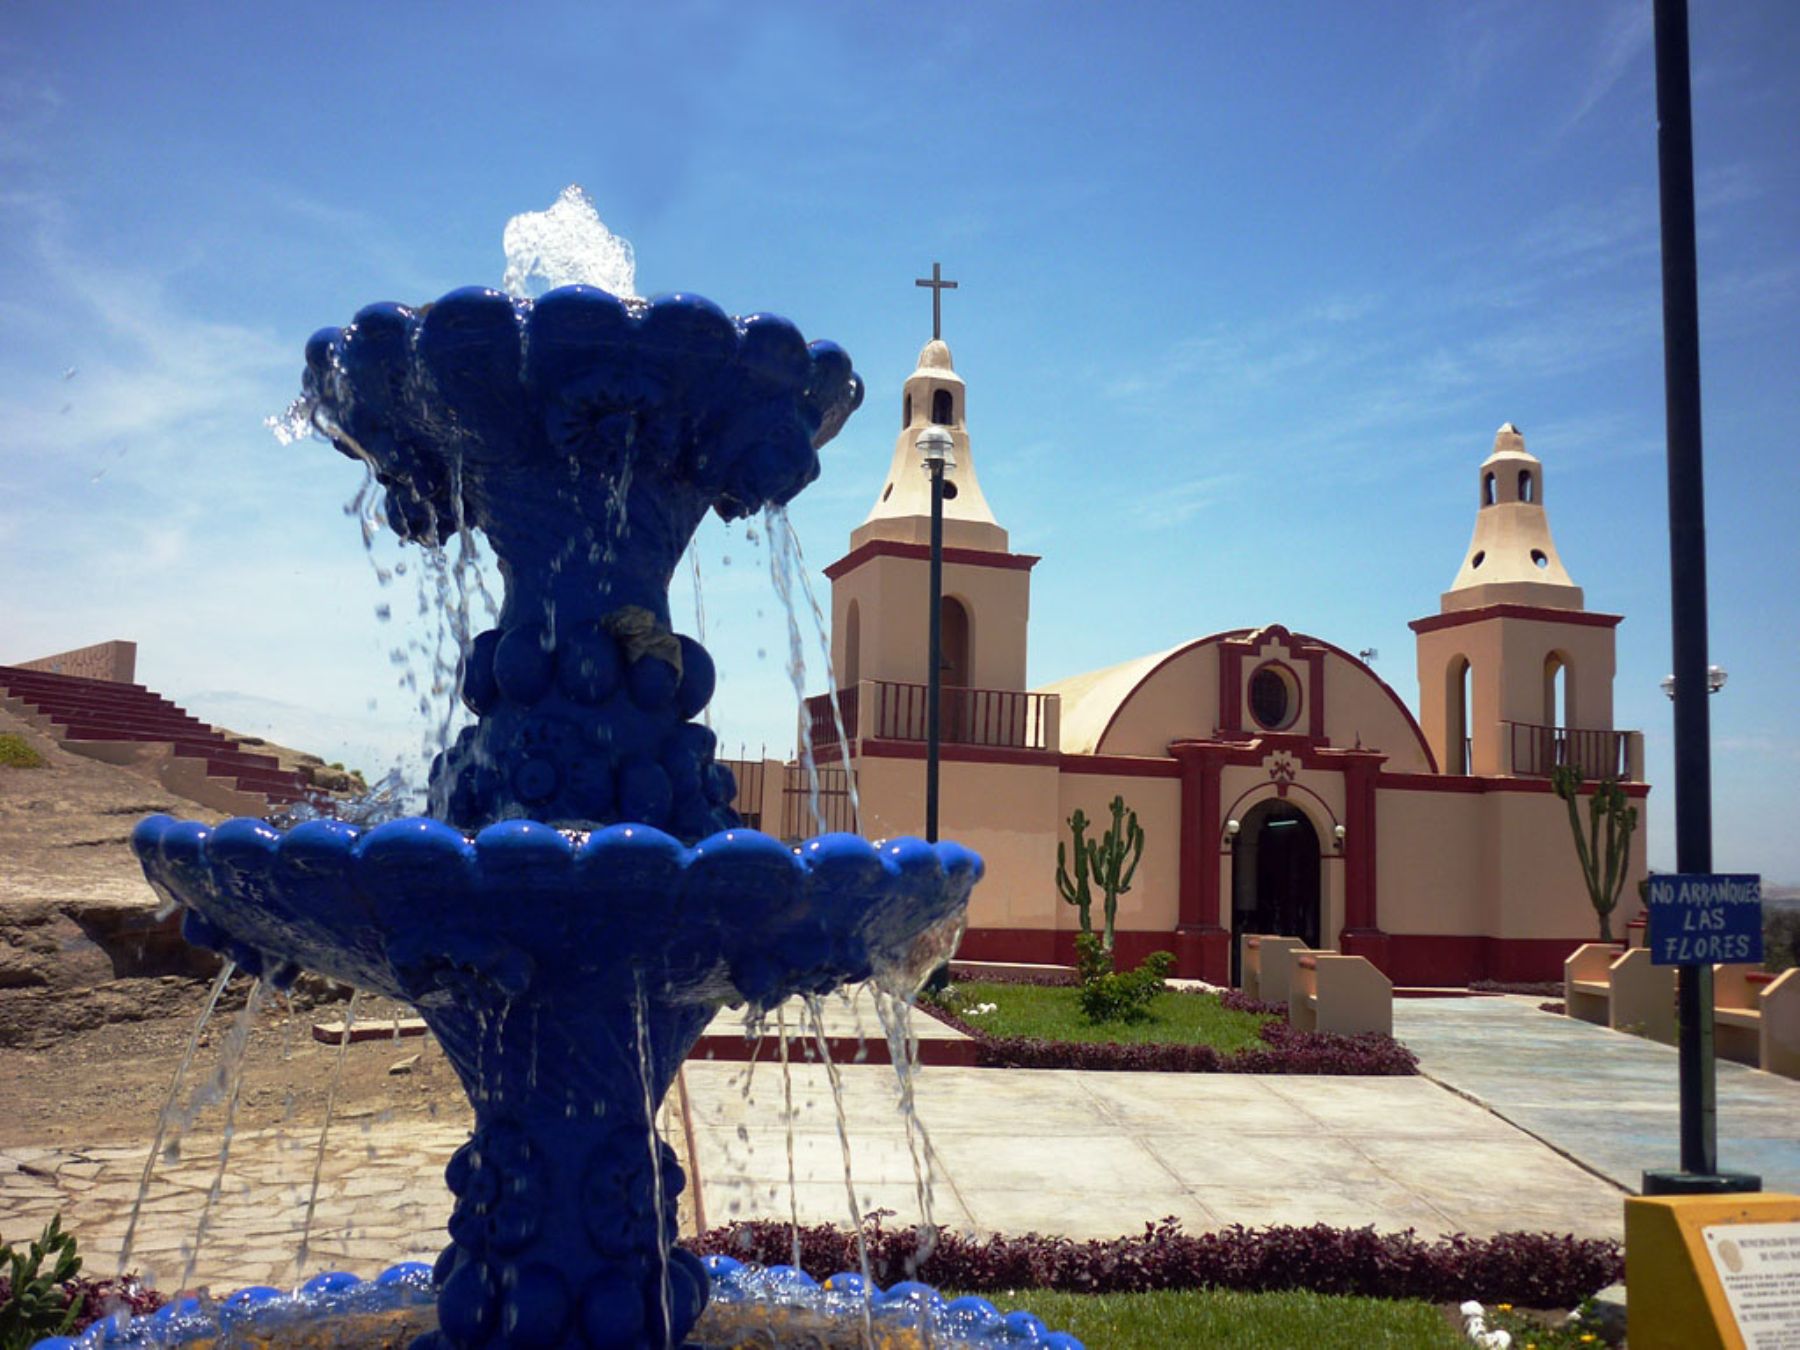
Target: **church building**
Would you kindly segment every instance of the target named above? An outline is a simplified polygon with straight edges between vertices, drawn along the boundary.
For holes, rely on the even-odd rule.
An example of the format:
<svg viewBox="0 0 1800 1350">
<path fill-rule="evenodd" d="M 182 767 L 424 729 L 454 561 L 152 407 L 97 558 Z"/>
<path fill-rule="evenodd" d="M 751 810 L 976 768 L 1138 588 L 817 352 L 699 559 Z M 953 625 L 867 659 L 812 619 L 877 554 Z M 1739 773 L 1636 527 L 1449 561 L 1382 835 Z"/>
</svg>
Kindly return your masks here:
<svg viewBox="0 0 1800 1350">
<path fill-rule="evenodd" d="M 1475 525 L 1469 549 L 1436 612 L 1415 620 L 1420 701 L 1416 710 L 1359 658 L 1327 640 L 1271 622 L 1207 633 L 1168 649 L 1032 689 L 1027 682 L 1031 579 L 1042 558 L 1017 552 L 982 488 L 968 426 L 967 390 L 944 341 L 931 340 L 904 385 L 894 454 L 868 514 L 829 567 L 836 716 L 826 695 L 809 700 L 805 716 L 819 764 L 848 760 L 861 799 L 854 827 L 869 838 L 921 833 L 924 820 L 931 487 L 916 442 L 927 426 L 946 429 L 955 447 L 944 485 L 940 739 L 942 832 L 983 854 L 987 864 L 960 951 L 965 958 L 1070 963 L 1078 915 L 1057 893 L 1057 851 L 1078 808 L 1103 832 L 1115 795 L 1136 812 L 1147 842 L 1116 925 L 1122 965 L 1160 948 L 1176 954 L 1177 974 L 1227 982 L 1242 932 L 1284 933 L 1372 960 L 1400 986 L 1560 978 L 1563 956 L 1597 932 L 1551 769 L 1571 763 L 1589 780 L 1617 776 L 1633 799 L 1645 795 L 1641 733 L 1613 729 L 1615 614 L 1591 611 L 1558 556 L 1549 526 L 1544 469 L 1509 422 L 1474 475 Z M 1639 828 L 1614 932 L 1636 911 L 1646 841 Z"/>
</svg>

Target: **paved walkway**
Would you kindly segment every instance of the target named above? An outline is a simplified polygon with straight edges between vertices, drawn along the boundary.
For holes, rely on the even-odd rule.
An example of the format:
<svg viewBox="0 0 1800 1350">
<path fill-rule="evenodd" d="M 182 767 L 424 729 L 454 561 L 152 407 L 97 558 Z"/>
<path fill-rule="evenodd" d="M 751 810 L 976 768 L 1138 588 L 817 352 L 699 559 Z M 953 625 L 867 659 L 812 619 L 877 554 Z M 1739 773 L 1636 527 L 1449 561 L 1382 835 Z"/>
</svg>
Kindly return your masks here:
<svg viewBox="0 0 1800 1350">
<path fill-rule="evenodd" d="M 1675 1054 L 1668 1048 L 1538 1012 L 1527 1002 L 1496 998 L 1401 1002 L 1396 1027 L 1433 1076 L 1400 1079 L 988 1070 L 932 1065 L 919 1070 L 918 1111 L 931 1139 L 932 1217 L 956 1229 L 1113 1237 L 1170 1214 L 1194 1231 L 1230 1224 L 1310 1223 L 1479 1234 L 1522 1228 L 1619 1237 L 1622 1195 L 1643 1168 L 1675 1161 Z M 795 1204 L 806 1223 L 846 1219 L 845 1159 L 825 1066 L 795 1054 L 785 1086 L 780 1064 L 690 1061 L 685 1071 L 708 1224 L 750 1217 L 788 1219 L 790 1113 Z M 337 1266 L 371 1274 L 396 1260 L 434 1258 L 450 1211 L 442 1167 L 466 1136 L 464 1122 L 387 1122 L 370 1116 L 337 1124 L 327 1158 L 308 1271 Z M 317 1140 L 314 1128 L 242 1132 L 234 1143 L 195 1279 L 218 1288 L 290 1282 Z M 74 1150 L 0 1143 L 0 1232 L 17 1239 L 62 1210 L 97 1272 L 108 1272 L 122 1239 L 148 1139 Z M 921 1214 L 913 1157 L 891 1067 L 841 1064 L 853 1191 L 860 1210 L 890 1209 L 906 1224 Z M 1760 1170 L 1769 1188 L 1800 1189 L 1800 1084 L 1721 1064 L 1721 1157 L 1726 1166 Z M 158 1164 L 132 1260 L 167 1288 L 179 1285 L 200 1209 L 217 1170 L 217 1136 L 189 1136 L 177 1161 Z M 828 1033 L 853 1034 L 858 1010 L 828 1002 Z"/>
<path fill-rule="evenodd" d="M 1523 1228 L 1618 1237 L 1622 1219 L 1619 1191 L 1483 1108 L 1424 1078 L 1395 1079 L 994 1070 L 926 1066 L 919 1071 L 918 1108 L 933 1145 L 934 1218 L 956 1229 L 1113 1238 L 1169 1214 L 1195 1232 L 1230 1224 L 1308 1223 L 1480 1234 Z M 790 1217 L 785 1092 L 779 1066 L 761 1063 L 747 1085 L 743 1065 L 689 1063 L 687 1073 L 709 1222 Z M 913 1160 L 888 1067 L 842 1068 L 853 1189 L 860 1209 L 885 1208 L 910 1223 L 920 1214 Z M 795 1194 L 801 1222 L 841 1222 L 848 1216 L 844 1157 L 824 1067 L 798 1064 L 791 1067 Z"/>
<path fill-rule="evenodd" d="M 1395 1034 L 1419 1055 L 1423 1072 L 1471 1098 L 1626 1189 L 1637 1192 L 1645 1170 L 1679 1166 L 1678 1054 L 1672 1046 L 1536 1010 L 1534 999 L 1482 998 L 1396 1001 Z M 1800 1083 L 1722 1060 L 1717 1065 L 1719 1165 L 1723 1168 L 1760 1174 L 1765 1190 L 1800 1193 Z"/>
</svg>

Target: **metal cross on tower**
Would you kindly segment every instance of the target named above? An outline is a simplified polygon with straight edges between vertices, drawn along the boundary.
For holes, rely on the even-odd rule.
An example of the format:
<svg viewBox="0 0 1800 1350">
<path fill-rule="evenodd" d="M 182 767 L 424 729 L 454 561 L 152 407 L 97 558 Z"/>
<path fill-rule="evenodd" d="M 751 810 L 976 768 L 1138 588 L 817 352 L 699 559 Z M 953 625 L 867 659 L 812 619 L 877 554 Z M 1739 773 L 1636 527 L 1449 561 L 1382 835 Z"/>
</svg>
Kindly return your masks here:
<svg viewBox="0 0 1800 1350">
<path fill-rule="evenodd" d="M 943 290 L 958 288 L 958 281 L 941 279 L 941 265 L 934 261 L 931 279 L 915 279 L 915 286 L 930 288 L 932 292 L 933 316 L 933 340 L 941 339 L 941 296 Z"/>
</svg>

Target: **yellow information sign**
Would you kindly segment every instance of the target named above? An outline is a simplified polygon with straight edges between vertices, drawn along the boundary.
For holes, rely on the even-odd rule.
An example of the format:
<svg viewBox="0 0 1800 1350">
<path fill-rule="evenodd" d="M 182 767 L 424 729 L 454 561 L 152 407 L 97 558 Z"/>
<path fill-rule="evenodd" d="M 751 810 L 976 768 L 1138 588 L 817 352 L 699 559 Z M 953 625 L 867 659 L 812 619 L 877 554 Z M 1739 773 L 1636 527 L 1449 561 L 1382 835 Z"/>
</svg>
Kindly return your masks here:
<svg viewBox="0 0 1800 1350">
<path fill-rule="evenodd" d="M 1628 1343 L 1636 1350 L 1800 1350 L 1800 1196 L 1752 1193 L 1717 1196 L 1632 1197 L 1625 1202 Z"/>
</svg>

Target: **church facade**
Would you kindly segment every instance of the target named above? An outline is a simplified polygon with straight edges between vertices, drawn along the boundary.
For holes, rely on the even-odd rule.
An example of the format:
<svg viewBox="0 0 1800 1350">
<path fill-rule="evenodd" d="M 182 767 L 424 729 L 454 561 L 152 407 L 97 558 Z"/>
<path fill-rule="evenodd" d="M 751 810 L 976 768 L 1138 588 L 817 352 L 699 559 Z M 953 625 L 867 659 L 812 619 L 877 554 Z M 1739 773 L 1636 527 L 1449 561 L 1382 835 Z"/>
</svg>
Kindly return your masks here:
<svg viewBox="0 0 1800 1350">
<path fill-rule="evenodd" d="M 900 435 L 874 505 L 827 573 L 832 585 L 832 659 L 838 694 L 811 699 L 803 715 L 820 765 L 847 759 L 860 796 L 856 828 L 869 837 L 921 833 L 924 817 L 930 489 L 915 442 L 929 425 L 951 433 L 955 465 L 945 471 L 940 794 L 943 831 L 985 855 L 988 876 L 976 891 L 961 952 L 967 958 L 1069 963 L 1079 918 L 1057 893 L 1057 852 L 1078 809 L 1102 832 L 1121 796 L 1145 832 L 1143 856 L 1117 914 L 1122 963 L 1162 948 L 1176 953 L 1179 974 L 1223 982 L 1233 977 L 1238 934 L 1273 931 L 1370 958 L 1401 986 L 1560 977 L 1562 957 L 1597 931 L 1550 769 L 1572 763 L 1590 781 L 1615 776 L 1634 799 L 1644 796 L 1642 735 L 1612 727 L 1615 615 L 1590 611 L 1557 555 L 1545 510 L 1543 467 L 1509 423 L 1476 473 L 1476 528 L 1467 554 L 1437 613 L 1415 620 L 1421 706 L 1413 709 L 1362 660 L 1327 640 L 1273 623 L 1200 635 L 1175 647 L 1033 689 L 1027 683 L 1031 577 L 1040 558 L 1015 551 L 981 489 L 967 427 L 966 388 L 943 341 L 932 340 L 903 388 Z M 1640 827 L 1614 932 L 1632 915 L 1646 864 Z"/>
</svg>

